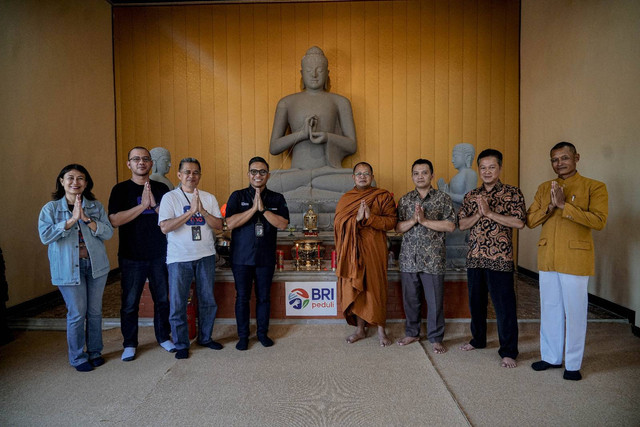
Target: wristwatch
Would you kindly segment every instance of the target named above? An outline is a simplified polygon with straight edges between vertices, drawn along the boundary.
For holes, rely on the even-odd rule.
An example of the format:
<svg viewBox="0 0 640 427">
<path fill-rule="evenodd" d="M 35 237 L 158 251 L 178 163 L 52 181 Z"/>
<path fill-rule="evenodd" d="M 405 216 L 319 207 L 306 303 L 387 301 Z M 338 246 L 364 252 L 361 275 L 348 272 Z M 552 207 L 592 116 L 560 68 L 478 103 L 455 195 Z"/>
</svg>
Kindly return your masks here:
<svg viewBox="0 0 640 427">
<path fill-rule="evenodd" d="M 87 225 L 91 223 L 93 221 L 89 216 L 88 220 L 84 221 L 86 220 L 82 220 L 83 223 Z"/>
<path fill-rule="evenodd" d="M 263 207 L 263 209 L 259 211 L 260 213 L 264 214 L 264 213 L 267 209 Z"/>
</svg>

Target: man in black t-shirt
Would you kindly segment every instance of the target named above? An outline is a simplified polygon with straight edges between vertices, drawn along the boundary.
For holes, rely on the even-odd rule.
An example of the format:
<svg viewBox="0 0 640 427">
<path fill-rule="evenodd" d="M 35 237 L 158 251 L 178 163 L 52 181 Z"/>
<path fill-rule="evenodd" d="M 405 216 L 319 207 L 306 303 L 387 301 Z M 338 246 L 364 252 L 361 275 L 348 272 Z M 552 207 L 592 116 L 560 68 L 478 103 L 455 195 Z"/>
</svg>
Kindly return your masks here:
<svg viewBox="0 0 640 427">
<path fill-rule="evenodd" d="M 249 162 L 248 176 L 250 184 L 247 188 L 233 192 L 228 201 L 226 211 L 226 221 L 228 228 L 232 230 L 231 261 L 236 289 L 236 298 L 235 311 L 239 340 L 236 346 L 238 350 L 247 350 L 248 346 L 250 311 L 250 302 L 253 283 L 255 280 L 257 337 L 261 344 L 266 347 L 273 346 L 273 341 L 267 336 L 270 316 L 270 292 L 275 266 L 275 257 L 277 234 L 277 229 L 285 230 L 289 222 L 289 212 L 283 195 L 267 189 L 266 185 L 270 175 L 268 163 L 262 157 L 254 157 Z"/>
<path fill-rule="evenodd" d="M 117 184 L 113 187 L 108 205 L 109 217 L 112 225 L 119 228 L 119 264 L 121 271 L 122 296 L 121 301 L 121 328 L 124 339 L 122 361 L 134 361 L 138 340 L 138 314 L 141 295 L 147 278 L 154 305 L 154 328 L 157 341 L 166 351 L 175 352 L 175 347 L 170 338 L 168 283 L 166 264 L 167 241 L 158 224 L 158 210 L 161 199 L 169 190 L 165 184 L 149 180 L 152 164 L 150 153 L 145 147 L 134 147 L 128 154 L 127 166 L 131 171 L 131 179 Z"/>
</svg>

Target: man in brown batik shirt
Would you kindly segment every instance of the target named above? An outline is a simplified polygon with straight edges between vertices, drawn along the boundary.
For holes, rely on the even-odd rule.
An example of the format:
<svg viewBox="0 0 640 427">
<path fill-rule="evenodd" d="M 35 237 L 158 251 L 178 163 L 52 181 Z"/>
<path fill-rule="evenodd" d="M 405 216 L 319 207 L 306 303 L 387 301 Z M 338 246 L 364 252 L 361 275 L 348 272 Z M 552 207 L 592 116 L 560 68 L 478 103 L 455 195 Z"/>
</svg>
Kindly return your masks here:
<svg viewBox="0 0 640 427">
<path fill-rule="evenodd" d="M 502 358 L 501 366 L 508 368 L 516 367 L 518 332 L 513 272 L 514 268 L 512 238 L 512 228 L 523 229 L 526 219 L 526 211 L 524 198 L 519 188 L 502 183 L 499 178 L 502 164 L 502 153 L 493 149 L 486 149 L 477 158 L 478 167 L 483 185 L 469 192 L 465 196 L 458 217 L 460 230 L 470 229 L 469 246 L 466 263 L 467 271 L 472 340 L 460 348 L 465 351 L 486 347 L 487 292 L 491 295 L 496 314 L 500 345 L 499 353 Z"/>
</svg>

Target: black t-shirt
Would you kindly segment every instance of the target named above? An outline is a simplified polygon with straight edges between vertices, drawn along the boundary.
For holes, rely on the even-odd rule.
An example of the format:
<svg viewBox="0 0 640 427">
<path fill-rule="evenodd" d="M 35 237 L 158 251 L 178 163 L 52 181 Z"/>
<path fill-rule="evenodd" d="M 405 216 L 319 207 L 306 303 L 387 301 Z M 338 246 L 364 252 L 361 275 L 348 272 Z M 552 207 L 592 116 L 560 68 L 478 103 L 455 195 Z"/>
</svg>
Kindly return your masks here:
<svg viewBox="0 0 640 427">
<path fill-rule="evenodd" d="M 158 214 L 153 209 L 148 209 L 133 220 L 119 227 L 119 257 L 135 260 L 149 260 L 161 257 L 166 258 L 167 243 L 166 237 L 162 232 L 158 224 Z M 109 200 L 108 211 L 109 215 L 130 209 L 140 204 L 144 185 L 135 184 L 131 179 L 117 184 L 113 188 Z M 157 205 L 159 205 L 163 195 L 170 190 L 165 184 L 154 181 L 149 181 Z"/>
<path fill-rule="evenodd" d="M 266 266 L 275 264 L 275 255 L 277 240 L 277 228 L 269 223 L 264 217 L 262 213 L 256 212 L 251 219 L 241 226 L 232 230 L 231 253 L 231 264 L 242 265 Z M 249 210 L 253 205 L 253 199 L 255 195 L 255 190 L 252 186 L 244 189 L 233 192 L 228 201 L 226 211 L 226 217 Z M 289 220 L 289 211 L 284 196 L 279 193 L 266 189 L 261 194 L 265 209 L 273 213 Z M 255 225 L 259 218 L 264 227 L 264 237 L 255 237 Z"/>
</svg>

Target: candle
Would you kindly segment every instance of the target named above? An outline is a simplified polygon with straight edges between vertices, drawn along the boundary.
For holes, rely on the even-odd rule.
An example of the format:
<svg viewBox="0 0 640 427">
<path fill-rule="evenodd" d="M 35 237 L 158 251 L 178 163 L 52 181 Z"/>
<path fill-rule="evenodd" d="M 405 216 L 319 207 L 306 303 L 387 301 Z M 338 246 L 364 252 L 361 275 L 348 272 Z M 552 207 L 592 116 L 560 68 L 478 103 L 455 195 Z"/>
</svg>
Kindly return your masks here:
<svg viewBox="0 0 640 427">
<path fill-rule="evenodd" d="M 331 253 L 331 267 L 333 271 L 335 271 L 337 266 L 337 256 L 335 248 Z"/>
<path fill-rule="evenodd" d="M 300 244 L 296 243 L 296 260 L 300 259 L 299 258 L 299 245 Z"/>
</svg>

